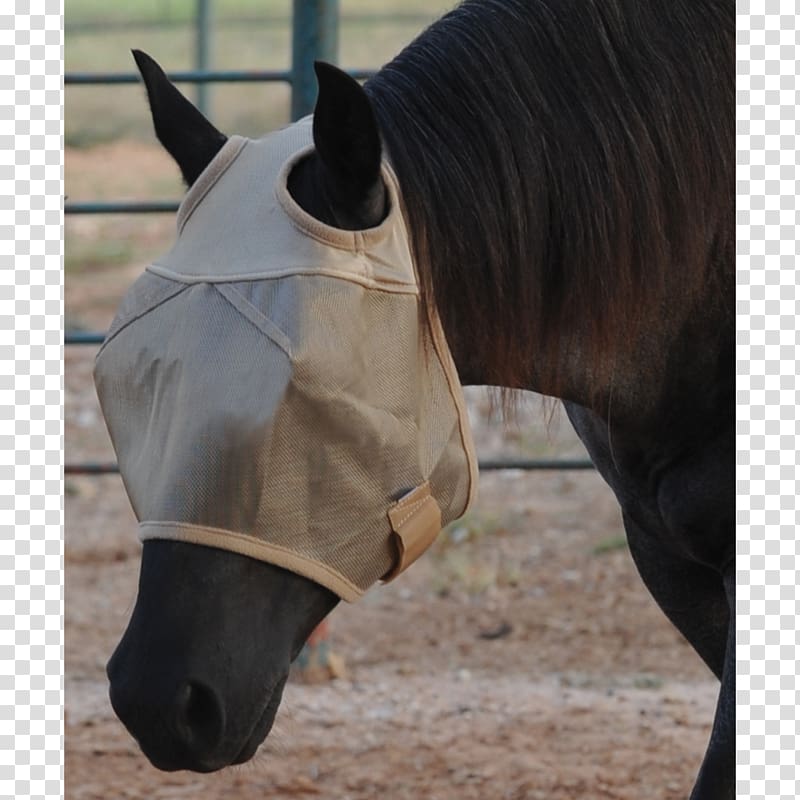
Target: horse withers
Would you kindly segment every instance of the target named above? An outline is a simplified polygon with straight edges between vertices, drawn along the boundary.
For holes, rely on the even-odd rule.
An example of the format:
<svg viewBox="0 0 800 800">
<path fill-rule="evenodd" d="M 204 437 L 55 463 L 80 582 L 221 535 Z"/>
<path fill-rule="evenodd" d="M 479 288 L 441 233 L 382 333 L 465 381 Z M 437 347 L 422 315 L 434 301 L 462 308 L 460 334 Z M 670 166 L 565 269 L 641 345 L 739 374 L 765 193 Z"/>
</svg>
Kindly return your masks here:
<svg viewBox="0 0 800 800">
<path fill-rule="evenodd" d="M 125 483 L 145 531 L 139 591 L 130 623 L 108 666 L 112 705 L 153 764 L 163 769 L 213 770 L 248 760 L 270 731 L 290 665 L 309 634 L 341 598 L 353 600 L 371 583 L 407 567 L 470 498 L 473 460 L 454 382 L 530 389 L 559 398 L 597 467 L 619 500 L 633 560 L 656 601 L 722 683 L 712 734 L 691 798 L 734 797 L 734 139 L 734 5 L 710 0 L 584 2 L 469 0 L 435 23 L 363 87 L 335 68 L 318 63 L 319 99 L 312 119 L 255 142 L 219 133 L 171 84 L 153 60 L 137 51 L 158 138 L 175 159 L 188 186 L 173 255 L 151 267 L 117 316 L 109 349 L 98 357 L 98 388 L 104 410 L 125 407 L 125 424 L 109 420 Z M 438 380 L 438 400 L 409 411 L 402 387 L 411 379 L 426 387 Z M 383 294 L 418 321 L 416 325 L 383 323 Z M 370 523 L 356 537 L 341 523 L 354 508 Z M 303 336 L 319 342 L 331 358 L 304 358 Z M 255 282 L 247 264 L 268 260 L 274 273 Z M 115 343 L 126 342 L 127 359 L 108 367 Z M 389 353 L 392 359 L 365 358 L 365 342 Z M 226 411 L 212 436 L 206 423 L 217 407 Z M 263 347 L 242 347 L 238 337 L 256 332 Z M 259 155 L 283 167 L 267 180 Z M 203 317 L 182 313 L 190 296 Z M 292 261 L 291 269 L 273 265 L 275 252 Z M 175 272 L 175 252 L 194 272 Z M 169 470 L 176 447 L 182 468 Z"/>
</svg>

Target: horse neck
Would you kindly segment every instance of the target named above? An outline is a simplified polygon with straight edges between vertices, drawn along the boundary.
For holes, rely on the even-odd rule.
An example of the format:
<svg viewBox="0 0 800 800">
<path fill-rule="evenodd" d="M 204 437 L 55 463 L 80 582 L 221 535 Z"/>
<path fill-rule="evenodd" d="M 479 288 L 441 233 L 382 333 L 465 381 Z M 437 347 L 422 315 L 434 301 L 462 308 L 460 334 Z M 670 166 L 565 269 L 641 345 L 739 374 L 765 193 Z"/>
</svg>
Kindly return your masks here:
<svg viewBox="0 0 800 800">
<path fill-rule="evenodd" d="M 733 47 L 732 16 L 722 3 L 696 0 L 679 19 L 653 12 L 650 2 L 628 9 L 634 23 L 609 18 L 617 4 L 565 4 L 486 1 L 462 5 L 434 25 L 366 85 L 400 185 L 425 301 L 436 305 L 463 381 L 531 389 L 605 411 L 613 397 L 617 413 L 635 413 L 668 402 L 666 363 L 690 334 L 729 328 L 733 298 L 727 275 L 733 263 L 733 84 L 728 74 Z M 714 369 L 719 348 L 708 347 L 689 369 Z M 694 14 L 724 15 L 717 28 L 695 24 Z M 702 74 L 676 68 L 686 62 Z M 650 76 L 638 85 L 628 76 Z M 707 323 L 696 324 L 701 309 Z"/>
</svg>

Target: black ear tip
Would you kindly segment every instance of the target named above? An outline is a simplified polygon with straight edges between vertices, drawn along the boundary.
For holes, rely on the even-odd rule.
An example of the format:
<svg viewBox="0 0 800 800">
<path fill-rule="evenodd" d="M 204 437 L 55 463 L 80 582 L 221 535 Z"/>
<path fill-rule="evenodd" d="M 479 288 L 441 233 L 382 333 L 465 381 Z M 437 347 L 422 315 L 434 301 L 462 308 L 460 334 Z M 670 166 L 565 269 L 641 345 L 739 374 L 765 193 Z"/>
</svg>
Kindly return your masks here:
<svg viewBox="0 0 800 800">
<path fill-rule="evenodd" d="M 318 82 L 322 82 L 336 71 L 336 68 L 327 62 L 315 60 L 314 63 L 314 69 Z"/>
<path fill-rule="evenodd" d="M 143 51 L 136 49 L 132 49 L 131 52 L 139 70 L 143 75 L 146 73 L 158 73 L 163 72 L 158 64 L 153 58 Z"/>
<path fill-rule="evenodd" d="M 335 65 L 322 61 L 314 61 L 314 70 L 319 84 L 325 83 L 329 84 L 342 83 L 358 83 L 350 75 Z"/>
</svg>

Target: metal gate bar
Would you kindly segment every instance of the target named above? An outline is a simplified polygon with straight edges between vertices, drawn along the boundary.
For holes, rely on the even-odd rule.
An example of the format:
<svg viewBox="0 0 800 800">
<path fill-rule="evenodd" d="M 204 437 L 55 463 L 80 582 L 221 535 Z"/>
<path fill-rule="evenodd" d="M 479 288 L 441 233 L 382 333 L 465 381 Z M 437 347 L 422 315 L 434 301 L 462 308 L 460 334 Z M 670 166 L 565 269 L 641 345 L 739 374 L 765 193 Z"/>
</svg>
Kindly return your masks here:
<svg viewBox="0 0 800 800">
<path fill-rule="evenodd" d="M 185 70 L 166 73 L 173 83 L 228 83 L 281 82 L 295 84 L 294 73 L 290 70 Z M 141 76 L 137 73 L 84 72 L 79 71 L 64 74 L 64 85 L 104 85 L 137 84 L 141 83 Z M 375 74 L 375 69 L 344 70 L 350 75 L 359 80 L 367 79 Z M 313 102 L 305 108 L 313 109 Z"/>
<path fill-rule="evenodd" d="M 514 470 L 527 471 L 588 470 L 594 469 L 594 465 L 587 460 L 556 459 L 552 460 L 496 459 L 488 459 L 478 461 L 479 469 L 484 472 L 489 471 Z M 76 464 L 66 464 L 64 468 L 64 475 L 76 475 L 81 474 L 94 475 L 119 474 L 119 469 L 117 463 L 88 462 Z"/>
<path fill-rule="evenodd" d="M 314 68 L 314 60 L 320 60 L 336 64 L 338 59 L 339 0 L 310 0 L 310 2 L 294 2 L 293 7 L 292 38 L 292 93 L 291 116 L 293 120 L 299 119 L 313 110 L 317 95 L 317 84 Z M 308 53 L 314 53 L 313 59 L 308 57 Z"/>
</svg>

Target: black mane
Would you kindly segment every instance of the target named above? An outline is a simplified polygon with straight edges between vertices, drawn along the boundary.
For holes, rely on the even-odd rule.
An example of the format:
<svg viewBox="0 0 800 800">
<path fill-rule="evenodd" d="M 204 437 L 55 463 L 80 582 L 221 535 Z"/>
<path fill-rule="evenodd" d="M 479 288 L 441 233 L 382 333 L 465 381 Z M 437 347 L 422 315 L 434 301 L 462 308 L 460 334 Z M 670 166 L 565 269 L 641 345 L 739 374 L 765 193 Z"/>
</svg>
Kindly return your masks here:
<svg viewBox="0 0 800 800">
<path fill-rule="evenodd" d="M 567 396 L 577 368 L 592 397 L 602 403 L 613 383 L 637 373 L 636 363 L 683 331 L 699 307 L 714 327 L 727 329 L 733 302 L 734 225 L 734 4 L 727 0 L 676 0 L 666 4 L 650 0 L 468 0 L 426 30 L 366 85 L 401 186 L 426 302 L 435 301 L 447 332 L 475 353 L 476 362 L 497 367 L 485 381 Z"/>
</svg>

